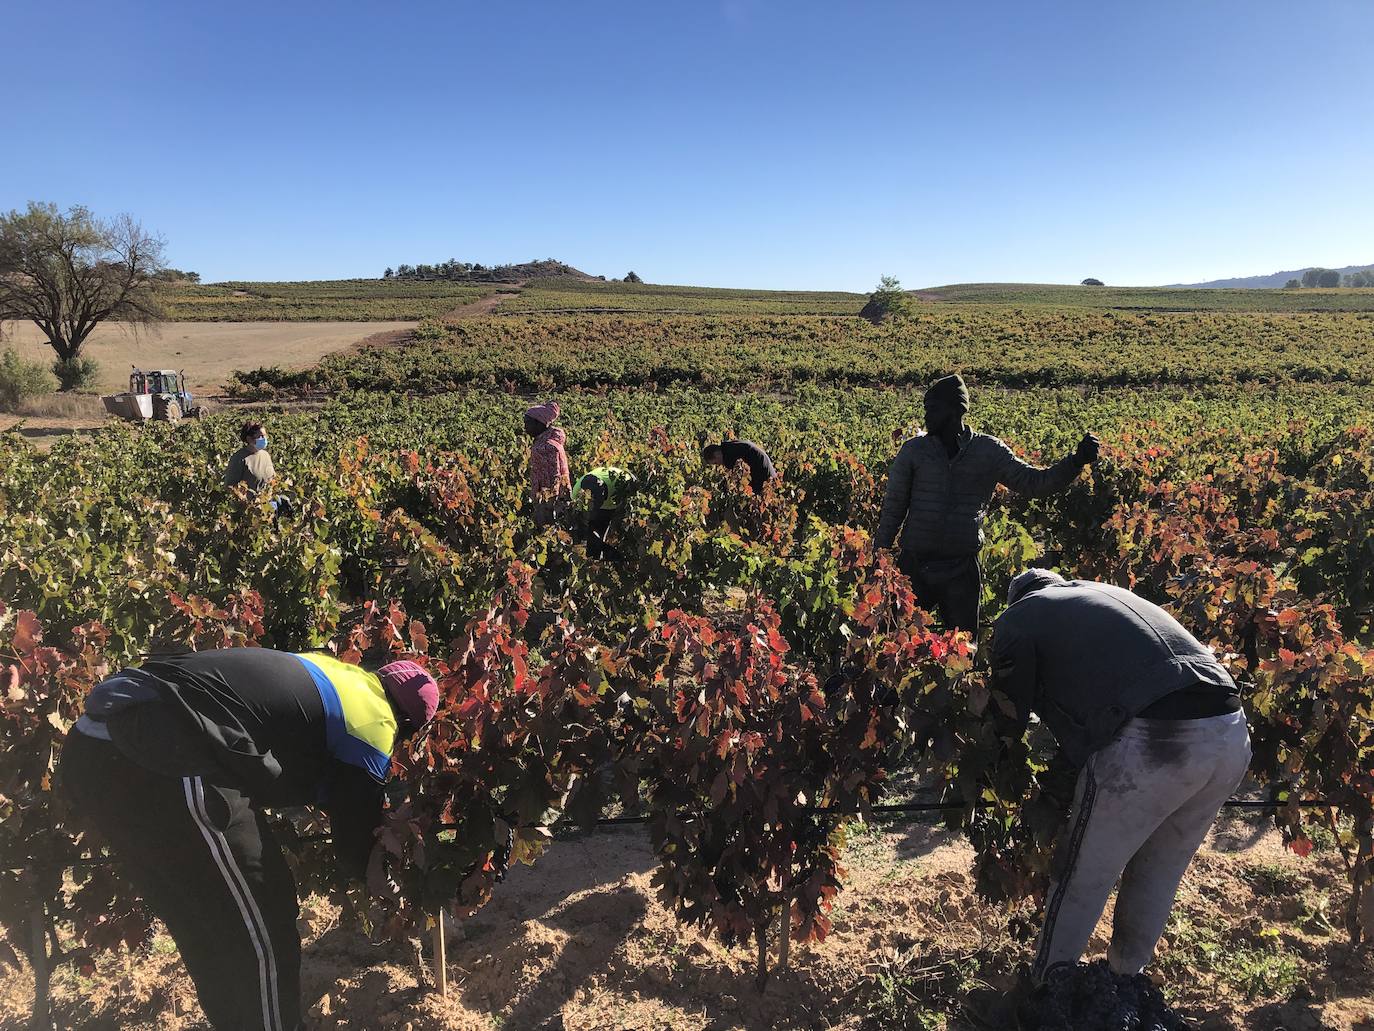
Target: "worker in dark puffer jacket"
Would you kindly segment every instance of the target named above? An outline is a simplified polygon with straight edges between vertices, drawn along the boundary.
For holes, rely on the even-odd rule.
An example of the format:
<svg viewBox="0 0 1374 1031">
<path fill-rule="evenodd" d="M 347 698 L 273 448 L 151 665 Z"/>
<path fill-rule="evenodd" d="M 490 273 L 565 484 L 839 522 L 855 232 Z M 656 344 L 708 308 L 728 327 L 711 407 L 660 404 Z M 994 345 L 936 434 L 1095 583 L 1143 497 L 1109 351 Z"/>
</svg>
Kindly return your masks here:
<svg viewBox="0 0 1374 1031">
<path fill-rule="evenodd" d="M 1083 468 L 1098 459 L 1098 439 L 1090 433 L 1084 436 L 1073 453 L 1048 468 L 1037 468 L 1019 460 L 1002 440 L 970 430 L 963 421 L 969 410 L 969 393 L 960 375 L 952 375 L 936 381 L 926 392 L 924 401 L 927 432 L 905 441 L 891 466 L 874 545 L 879 549 L 892 548 L 901 529 L 898 567 L 910 577 L 919 605 L 937 614 L 945 626 L 977 633 L 983 582 L 977 556 L 983 544 L 982 527 L 990 501 L 999 483 L 1028 496 L 1041 496 L 1068 488 Z"/>
</svg>

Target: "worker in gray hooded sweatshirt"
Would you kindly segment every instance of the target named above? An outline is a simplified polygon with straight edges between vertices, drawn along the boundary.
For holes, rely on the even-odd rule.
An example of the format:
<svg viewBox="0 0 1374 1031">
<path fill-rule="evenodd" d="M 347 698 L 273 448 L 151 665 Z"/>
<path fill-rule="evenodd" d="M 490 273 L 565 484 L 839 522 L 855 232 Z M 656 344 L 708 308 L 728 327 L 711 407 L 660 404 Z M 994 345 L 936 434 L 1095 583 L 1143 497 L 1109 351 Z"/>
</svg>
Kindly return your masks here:
<svg viewBox="0 0 1374 1031">
<path fill-rule="evenodd" d="M 983 544 L 982 526 L 992 497 L 999 483 L 1027 496 L 1041 496 L 1066 489 L 1078 476 L 1082 468 L 1098 459 L 1099 445 L 1095 435 L 1084 435 L 1074 452 L 1047 468 L 1038 468 L 1021 461 L 1000 439 L 968 429 L 963 421 L 969 410 L 969 393 L 960 375 L 950 375 L 934 382 L 924 396 L 926 432 L 905 441 L 891 465 L 874 544 L 877 549 L 891 548 L 900 536 L 898 567 L 910 578 L 917 602 L 928 611 L 937 612 L 944 626 L 977 634 L 982 593 L 982 579 L 978 556 Z"/>
<path fill-rule="evenodd" d="M 1053 734 L 1068 759 L 1080 768 L 1073 807 L 1057 860 L 1032 974 L 1039 981 L 1054 964 L 1079 961 L 1114 886 L 1120 881 L 1108 961 L 1117 974 L 1138 974 L 1151 959 L 1184 873 L 1223 805 L 1246 775 L 1251 753 L 1247 724 L 1234 681 L 1213 654 L 1163 609 L 1119 587 L 1088 581 L 1067 581 L 1052 571 L 1032 568 L 1012 580 L 1007 607 L 994 626 L 992 665 L 999 689 L 1010 699 L 1024 724 L 1033 710 Z"/>
</svg>

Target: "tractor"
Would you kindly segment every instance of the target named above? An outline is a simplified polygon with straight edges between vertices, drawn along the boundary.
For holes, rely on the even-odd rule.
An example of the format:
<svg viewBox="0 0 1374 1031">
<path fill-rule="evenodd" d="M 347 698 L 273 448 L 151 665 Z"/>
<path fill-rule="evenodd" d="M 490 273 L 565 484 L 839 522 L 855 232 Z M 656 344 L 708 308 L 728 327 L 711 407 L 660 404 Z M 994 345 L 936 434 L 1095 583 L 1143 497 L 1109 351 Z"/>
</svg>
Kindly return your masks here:
<svg viewBox="0 0 1374 1031">
<path fill-rule="evenodd" d="M 142 422 L 151 420 L 177 422 L 184 416 L 197 418 L 203 413 L 200 406 L 192 407 L 192 394 L 185 387 L 184 372 L 169 370 L 144 371 L 135 367 L 130 375 L 129 390 L 125 393 L 101 396 L 106 410 L 112 414 L 134 422 Z"/>
</svg>

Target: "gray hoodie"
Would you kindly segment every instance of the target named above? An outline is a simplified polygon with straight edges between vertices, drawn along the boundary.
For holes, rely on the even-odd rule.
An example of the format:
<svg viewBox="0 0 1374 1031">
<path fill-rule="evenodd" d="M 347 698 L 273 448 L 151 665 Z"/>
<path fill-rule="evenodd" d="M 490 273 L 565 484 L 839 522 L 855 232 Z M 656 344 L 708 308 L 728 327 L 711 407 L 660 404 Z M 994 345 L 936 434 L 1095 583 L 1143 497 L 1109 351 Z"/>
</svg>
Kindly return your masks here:
<svg viewBox="0 0 1374 1031">
<path fill-rule="evenodd" d="M 1213 653 L 1164 610 L 1122 588 L 1090 581 L 1057 581 L 1035 586 L 1003 611 L 994 627 L 992 662 L 998 688 L 1008 696 L 1024 720 L 1034 710 L 1050 729 L 1069 760 L 1080 767 L 1094 751 L 1108 743 L 1125 722 L 1166 696 L 1199 685 L 1212 685 L 1225 695 L 1236 692 L 1235 683 Z"/>
</svg>

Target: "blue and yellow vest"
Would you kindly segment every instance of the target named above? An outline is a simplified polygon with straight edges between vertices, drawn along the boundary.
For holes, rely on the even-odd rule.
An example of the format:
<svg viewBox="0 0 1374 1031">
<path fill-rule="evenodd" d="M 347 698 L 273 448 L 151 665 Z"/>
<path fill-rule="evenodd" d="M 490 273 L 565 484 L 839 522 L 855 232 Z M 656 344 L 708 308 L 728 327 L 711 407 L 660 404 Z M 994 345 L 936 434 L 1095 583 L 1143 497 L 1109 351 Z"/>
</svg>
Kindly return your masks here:
<svg viewBox="0 0 1374 1031">
<path fill-rule="evenodd" d="M 323 653 L 296 654 L 312 676 L 323 703 L 326 720 L 326 747 L 335 759 L 364 769 L 380 783 L 387 780 L 398 729 L 395 713 L 377 676 Z"/>
</svg>

